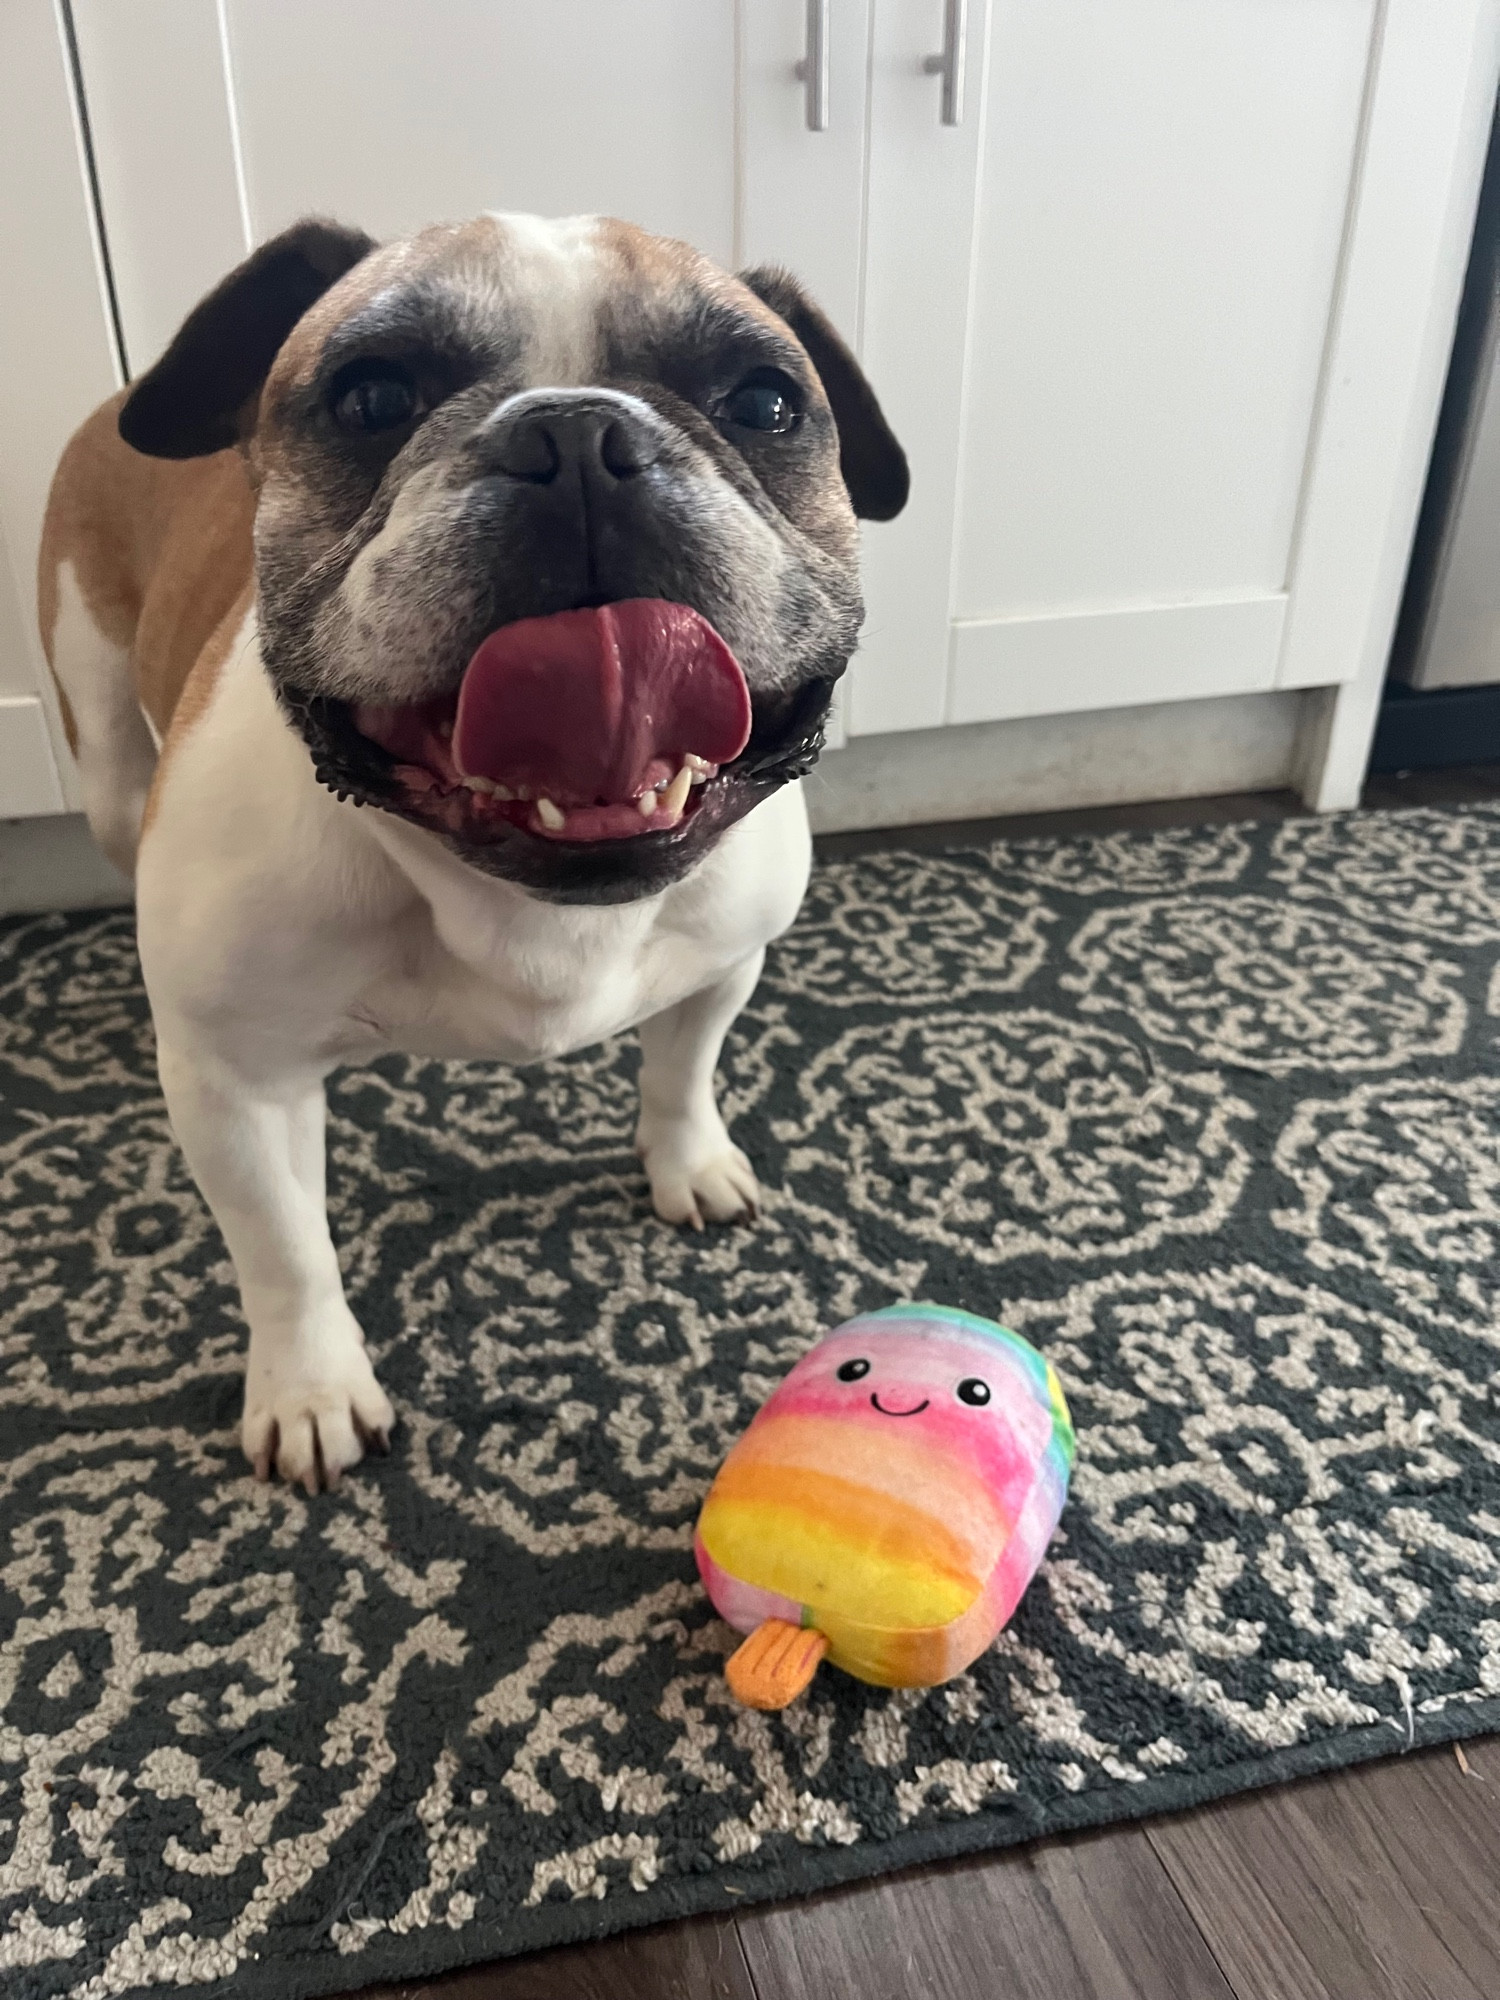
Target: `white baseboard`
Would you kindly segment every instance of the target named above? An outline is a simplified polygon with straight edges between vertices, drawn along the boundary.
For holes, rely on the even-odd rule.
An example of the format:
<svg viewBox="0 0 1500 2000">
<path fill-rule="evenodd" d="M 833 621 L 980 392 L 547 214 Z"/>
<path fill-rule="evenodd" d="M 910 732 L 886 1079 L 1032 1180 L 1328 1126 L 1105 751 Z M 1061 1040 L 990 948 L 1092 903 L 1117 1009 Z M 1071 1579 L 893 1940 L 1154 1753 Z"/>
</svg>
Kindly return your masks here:
<svg viewBox="0 0 1500 2000">
<path fill-rule="evenodd" d="M 0 914 L 121 906 L 132 901 L 132 885 L 109 864 L 95 847 L 82 814 L 50 814 L 45 816 L 0 821 Z"/>
<path fill-rule="evenodd" d="M 1302 692 L 1270 692 L 861 737 L 826 753 L 805 785 L 814 831 L 825 833 L 1287 787 L 1293 783 L 1298 735 L 1307 698 Z"/>
</svg>

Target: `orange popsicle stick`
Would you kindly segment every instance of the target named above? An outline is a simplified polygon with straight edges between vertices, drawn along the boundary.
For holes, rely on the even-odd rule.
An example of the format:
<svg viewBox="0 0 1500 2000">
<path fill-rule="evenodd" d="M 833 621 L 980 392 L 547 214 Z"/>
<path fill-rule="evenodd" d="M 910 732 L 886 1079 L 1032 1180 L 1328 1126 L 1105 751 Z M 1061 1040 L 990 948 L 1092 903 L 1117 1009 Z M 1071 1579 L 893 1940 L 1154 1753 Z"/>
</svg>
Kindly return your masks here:
<svg viewBox="0 0 1500 2000">
<path fill-rule="evenodd" d="M 808 1686 L 828 1648 L 827 1638 L 820 1632 L 777 1619 L 764 1621 L 744 1641 L 726 1663 L 726 1678 L 733 1694 L 743 1705 L 764 1710 L 777 1710 L 785 1707 Z"/>
</svg>

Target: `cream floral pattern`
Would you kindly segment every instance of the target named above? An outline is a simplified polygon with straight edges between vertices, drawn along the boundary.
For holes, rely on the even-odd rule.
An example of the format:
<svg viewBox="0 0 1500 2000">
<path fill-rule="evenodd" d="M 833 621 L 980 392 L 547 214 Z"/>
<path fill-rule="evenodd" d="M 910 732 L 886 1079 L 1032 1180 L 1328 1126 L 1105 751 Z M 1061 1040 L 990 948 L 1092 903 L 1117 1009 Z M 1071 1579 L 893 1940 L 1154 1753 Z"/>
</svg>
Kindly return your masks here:
<svg viewBox="0 0 1500 2000">
<path fill-rule="evenodd" d="M 1271 876 L 1295 898 L 1337 903 L 1356 917 L 1464 947 L 1500 943 L 1500 849 L 1495 838 L 1500 806 L 1491 802 L 1453 810 L 1422 809 L 1383 815 L 1356 846 L 1346 841 L 1339 820 L 1290 828 L 1275 843 Z"/>
<path fill-rule="evenodd" d="M 1339 1071 L 1391 1068 L 1419 1057 L 1449 1055 L 1459 1048 L 1468 1013 L 1457 991 L 1459 965 L 1412 940 L 1397 940 L 1332 908 L 1292 904 L 1268 893 L 1236 896 L 1177 896 L 1100 910 L 1086 922 L 1068 948 L 1080 969 L 1061 981 L 1086 1013 L 1126 1012 L 1153 1041 L 1185 1046 L 1203 1060 L 1277 1075 L 1316 1067 Z"/>
</svg>

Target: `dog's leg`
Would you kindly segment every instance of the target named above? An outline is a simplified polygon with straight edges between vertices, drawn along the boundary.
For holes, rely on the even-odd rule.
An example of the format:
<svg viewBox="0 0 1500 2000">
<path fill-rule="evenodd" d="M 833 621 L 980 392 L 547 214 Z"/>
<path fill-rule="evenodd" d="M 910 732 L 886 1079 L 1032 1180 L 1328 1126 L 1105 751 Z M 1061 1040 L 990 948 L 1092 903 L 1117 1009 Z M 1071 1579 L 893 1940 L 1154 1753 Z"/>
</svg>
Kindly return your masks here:
<svg viewBox="0 0 1500 2000">
<path fill-rule="evenodd" d="M 271 1467 L 313 1491 L 359 1461 L 369 1440 L 384 1442 L 395 1416 L 371 1369 L 361 1330 L 347 1305 L 324 1206 L 324 1099 L 321 1077 L 309 1073 L 273 1087 L 249 1081 L 216 1057 L 161 1042 L 160 1074 L 174 1130 L 230 1250 L 250 1331 L 241 1444 L 260 1478 L 268 1477 Z"/>
<path fill-rule="evenodd" d="M 714 1073 L 726 1031 L 753 991 L 763 965 L 764 951 L 757 951 L 717 983 L 640 1024 L 643 1057 L 640 1075 L 641 1108 L 635 1146 L 645 1165 L 657 1214 L 668 1220 L 702 1229 L 705 1219 L 723 1223 L 755 1213 L 760 1194 L 748 1158 L 732 1144 L 714 1096 Z"/>
</svg>

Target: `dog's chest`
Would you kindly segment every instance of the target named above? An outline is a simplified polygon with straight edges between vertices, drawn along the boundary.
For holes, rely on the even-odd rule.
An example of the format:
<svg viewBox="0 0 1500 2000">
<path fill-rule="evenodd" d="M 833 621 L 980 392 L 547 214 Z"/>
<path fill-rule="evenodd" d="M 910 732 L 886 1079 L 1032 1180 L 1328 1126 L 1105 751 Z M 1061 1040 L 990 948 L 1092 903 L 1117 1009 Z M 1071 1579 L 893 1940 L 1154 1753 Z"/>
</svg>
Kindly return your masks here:
<svg viewBox="0 0 1500 2000">
<path fill-rule="evenodd" d="M 505 886 L 443 869 L 420 881 L 425 901 L 348 1011 L 349 1052 L 374 1045 L 418 1054 L 531 1062 L 597 1043 L 715 984 L 791 923 L 806 883 L 808 852 L 805 813 L 793 787 L 734 831 L 691 879 L 650 902 L 614 907 L 569 908 L 541 903 Z M 418 876 L 410 854 L 404 856 L 409 875 Z"/>
<path fill-rule="evenodd" d="M 524 1064 L 598 1042 L 683 999 L 729 969 L 719 956 L 671 933 L 570 926 L 565 934 L 468 936 L 458 945 L 437 930 L 413 939 L 400 964 L 368 985 L 351 1011 L 356 1023 L 368 1025 L 384 1045 L 419 1055 L 485 1058 Z"/>
</svg>

